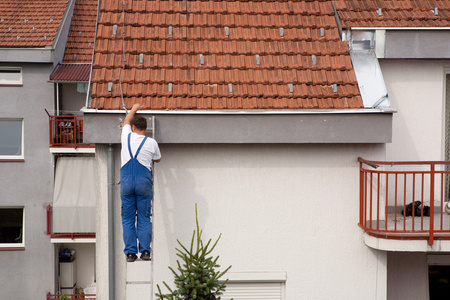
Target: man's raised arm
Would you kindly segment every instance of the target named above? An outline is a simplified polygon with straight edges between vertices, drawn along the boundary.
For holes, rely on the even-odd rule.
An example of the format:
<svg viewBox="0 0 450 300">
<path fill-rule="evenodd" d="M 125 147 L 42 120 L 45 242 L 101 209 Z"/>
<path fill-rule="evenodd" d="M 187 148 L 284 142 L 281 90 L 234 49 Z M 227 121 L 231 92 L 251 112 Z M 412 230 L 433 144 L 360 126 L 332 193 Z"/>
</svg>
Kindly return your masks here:
<svg viewBox="0 0 450 300">
<path fill-rule="evenodd" d="M 135 114 L 142 106 L 141 104 L 137 103 L 135 103 L 132 107 L 128 114 L 127 115 L 123 123 L 123 126 L 128 125 L 130 124 Z"/>
</svg>

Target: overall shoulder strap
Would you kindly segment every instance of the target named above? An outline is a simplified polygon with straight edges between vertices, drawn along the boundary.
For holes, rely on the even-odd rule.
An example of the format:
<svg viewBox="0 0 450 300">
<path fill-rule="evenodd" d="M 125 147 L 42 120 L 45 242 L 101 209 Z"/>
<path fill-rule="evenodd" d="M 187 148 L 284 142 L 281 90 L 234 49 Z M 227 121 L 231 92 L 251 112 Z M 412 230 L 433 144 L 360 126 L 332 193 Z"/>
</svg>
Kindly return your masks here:
<svg viewBox="0 0 450 300">
<path fill-rule="evenodd" d="M 131 158 L 133 158 L 133 155 L 131 150 L 130 141 L 131 133 L 129 133 L 128 136 L 128 147 L 129 153 Z"/>
<path fill-rule="evenodd" d="M 144 137 L 144 138 L 136 152 L 135 157 L 137 157 L 142 147 L 145 143 L 148 137 Z"/>
</svg>

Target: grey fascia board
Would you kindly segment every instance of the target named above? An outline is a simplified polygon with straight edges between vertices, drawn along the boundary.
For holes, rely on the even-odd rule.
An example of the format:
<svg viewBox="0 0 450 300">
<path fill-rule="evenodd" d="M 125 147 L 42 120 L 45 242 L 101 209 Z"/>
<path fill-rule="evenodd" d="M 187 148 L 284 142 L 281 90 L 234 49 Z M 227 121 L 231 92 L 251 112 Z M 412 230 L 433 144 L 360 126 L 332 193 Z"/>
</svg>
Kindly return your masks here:
<svg viewBox="0 0 450 300">
<path fill-rule="evenodd" d="M 406 31 L 425 30 L 423 31 L 432 30 L 450 30 L 450 27 L 352 27 L 349 29 L 354 30 L 402 30 Z"/>
<path fill-rule="evenodd" d="M 271 110 L 266 109 L 238 110 L 233 110 L 229 109 L 225 110 L 140 110 L 136 113 L 140 114 L 161 115 L 256 115 L 260 114 L 267 115 L 282 115 L 291 114 L 295 115 L 300 114 L 304 115 L 313 114 L 344 114 L 379 113 L 396 113 L 397 111 L 390 108 L 363 108 L 359 109 L 305 109 L 297 110 L 299 109 Z M 124 114 L 125 110 L 107 110 L 87 108 L 83 107 L 80 112 L 89 114 L 93 113 L 98 114 Z"/>
<path fill-rule="evenodd" d="M 152 113 L 138 112 L 146 117 L 155 117 L 155 126 L 154 131 L 156 140 L 162 144 L 239 144 L 280 143 L 294 144 L 303 143 L 350 143 L 390 143 L 392 139 L 392 127 L 393 111 L 369 110 L 361 110 L 362 113 L 349 112 L 329 113 L 324 112 L 294 113 L 268 113 L 231 113 L 211 114 L 163 113 L 157 114 L 153 111 Z M 84 141 L 88 143 L 109 144 L 120 144 L 120 132 L 122 123 L 125 117 L 124 111 L 120 111 L 105 113 L 95 113 L 84 110 Z"/>
<path fill-rule="evenodd" d="M 53 63 L 52 56 L 52 52 L 55 50 L 51 47 L 46 47 L 44 48 L 0 48 L 0 52 L 1 62 L 13 62 L 18 63 L 16 62 L 37 63 Z"/>
<path fill-rule="evenodd" d="M 385 34 L 377 34 L 377 40 L 383 36 L 382 45 L 382 49 L 377 48 L 377 58 L 396 59 L 450 59 L 450 27 L 369 27 L 352 27 L 351 31 L 374 31 L 378 33 L 382 31 Z"/>
</svg>

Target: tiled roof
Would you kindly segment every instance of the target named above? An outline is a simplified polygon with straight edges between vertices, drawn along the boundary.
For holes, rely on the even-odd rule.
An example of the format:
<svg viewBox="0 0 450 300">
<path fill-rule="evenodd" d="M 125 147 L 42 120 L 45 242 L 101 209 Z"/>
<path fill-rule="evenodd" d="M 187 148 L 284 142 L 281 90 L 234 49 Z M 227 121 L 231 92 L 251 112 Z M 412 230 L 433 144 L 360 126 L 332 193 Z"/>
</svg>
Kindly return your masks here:
<svg viewBox="0 0 450 300">
<path fill-rule="evenodd" d="M 126 0 L 124 8 L 121 1 L 102 1 L 97 35 L 92 77 L 92 108 L 107 109 L 120 109 L 122 92 L 125 105 L 130 108 L 133 103 L 140 102 L 148 109 L 290 109 L 315 108 L 359 108 L 363 106 L 349 54 L 347 43 L 340 40 L 331 2 L 326 0 L 284 1 L 174 1 Z"/>
<path fill-rule="evenodd" d="M 362 27 L 450 27 L 450 0 L 410 0 L 392 1 L 380 0 L 376 1 L 372 0 L 333 0 L 343 28 Z"/>
<path fill-rule="evenodd" d="M 0 0 L 0 48 L 15 47 L 40 47 L 51 46 L 55 37 L 68 3 L 68 0 Z"/>
<path fill-rule="evenodd" d="M 66 44 L 63 62 L 66 63 L 91 63 L 93 54 L 95 34 L 95 29 L 97 14 L 98 0 L 76 0 L 67 42 Z"/>
<path fill-rule="evenodd" d="M 77 81 L 75 82 L 83 81 L 88 82 L 91 68 L 91 64 L 78 64 L 64 63 L 66 64 L 61 64 L 56 67 L 50 76 L 50 80 L 59 81 Z"/>
</svg>

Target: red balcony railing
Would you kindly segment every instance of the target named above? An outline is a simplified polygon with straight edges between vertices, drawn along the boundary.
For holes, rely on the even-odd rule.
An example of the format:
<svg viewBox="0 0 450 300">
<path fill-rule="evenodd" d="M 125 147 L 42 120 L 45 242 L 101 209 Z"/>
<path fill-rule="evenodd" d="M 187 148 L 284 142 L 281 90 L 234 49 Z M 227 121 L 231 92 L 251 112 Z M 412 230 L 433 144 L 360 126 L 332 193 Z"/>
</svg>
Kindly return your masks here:
<svg viewBox="0 0 450 300">
<path fill-rule="evenodd" d="M 72 239 L 77 238 L 95 238 L 97 234 L 93 233 L 79 233 L 75 232 L 69 233 L 58 233 L 53 232 L 52 220 L 53 218 L 53 208 L 50 204 L 46 208 L 47 228 L 47 235 L 48 235 L 52 238 L 68 238 Z"/>
<path fill-rule="evenodd" d="M 50 293 L 46 295 L 46 300 L 66 300 L 64 299 L 71 300 L 94 300 L 96 299 L 96 295 L 94 294 L 50 294 Z"/>
<path fill-rule="evenodd" d="M 96 145 L 89 143 L 84 143 L 83 138 L 84 131 L 83 124 L 83 116 L 65 115 L 51 115 L 46 111 L 49 117 L 49 139 L 51 147 L 93 147 Z"/>
<path fill-rule="evenodd" d="M 369 234 L 377 237 L 391 239 L 427 239 L 431 246 L 435 239 L 450 239 L 450 216 L 445 212 L 450 188 L 450 161 L 394 162 L 370 161 L 359 158 L 360 166 L 360 214 L 359 225 Z"/>
</svg>

